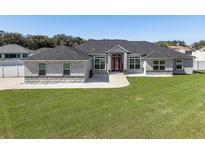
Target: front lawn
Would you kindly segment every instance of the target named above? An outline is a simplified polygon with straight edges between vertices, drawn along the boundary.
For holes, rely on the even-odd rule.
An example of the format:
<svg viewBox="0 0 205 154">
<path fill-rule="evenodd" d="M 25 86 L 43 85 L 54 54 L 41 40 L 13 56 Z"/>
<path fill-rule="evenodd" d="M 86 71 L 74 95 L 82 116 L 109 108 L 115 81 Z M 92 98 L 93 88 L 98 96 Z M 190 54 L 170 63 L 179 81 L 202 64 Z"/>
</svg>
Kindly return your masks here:
<svg viewBox="0 0 205 154">
<path fill-rule="evenodd" d="M 128 87 L 116 89 L 73 89 L 51 90 L 16 90 L 0 91 L 0 138 L 205 138 L 205 74 L 198 74 L 196 75 L 180 75 L 168 78 L 145 78 L 141 77 L 129 78 L 130 85 Z"/>
</svg>

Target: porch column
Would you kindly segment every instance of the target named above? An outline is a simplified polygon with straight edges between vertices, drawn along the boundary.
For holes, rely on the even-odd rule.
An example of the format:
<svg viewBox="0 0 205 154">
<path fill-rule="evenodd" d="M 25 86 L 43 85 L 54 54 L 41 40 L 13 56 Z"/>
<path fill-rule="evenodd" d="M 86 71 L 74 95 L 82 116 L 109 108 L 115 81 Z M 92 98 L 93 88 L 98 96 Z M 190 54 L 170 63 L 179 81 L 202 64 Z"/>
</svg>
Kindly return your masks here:
<svg viewBox="0 0 205 154">
<path fill-rule="evenodd" d="M 111 55 L 112 54 L 108 53 L 108 58 L 107 67 L 107 71 L 111 71 Z"/>
<path fill-rule="evenodd" d="M 144 59 L 143 63 L 144 75 L 146 75 L 146 61 Z"/>
<path fill-rule="evenodd" d="M 127 70 L 127 56 L 128 58 L 127 53 L 124 53 L 124 59 L 123 66 L 123 70 Z"/>
</svg>

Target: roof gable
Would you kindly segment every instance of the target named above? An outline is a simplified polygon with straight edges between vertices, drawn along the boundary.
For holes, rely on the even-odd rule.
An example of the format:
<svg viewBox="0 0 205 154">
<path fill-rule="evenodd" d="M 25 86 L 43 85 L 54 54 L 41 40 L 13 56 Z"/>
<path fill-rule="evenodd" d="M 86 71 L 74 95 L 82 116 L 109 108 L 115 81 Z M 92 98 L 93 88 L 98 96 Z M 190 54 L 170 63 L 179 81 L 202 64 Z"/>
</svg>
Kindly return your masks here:
<svg viewBox="0 0 205 154">
<path fill-rule="evenodd" d="M 150 50 L 153 49 L 154 44 L 149 42 L 143 41 L 136 41 L 118 40 L 90 40 L 86 42 L 76 46 L 75 47 L 80 50 L 89 54 L 107 54 L 105 53 L 114 47 L 118 45 L 126 51 L 132 53 L 137 53 L 146 54 L 150 53 Z"/>
<path fill-rule="evenodd" d="M 116 45 L 107 51 L 106 53 L 124 53 L 124 52 L 128 53 L 130 52 L 121 46 L 117 44 L 118 45 Z"/>
<path fill-rule="evenodd" d="M 170 59 L 185 58 L 192 58 L 194 57 L 189 55 L 173 50 L 174 49 L 159 48 L 162 50 L 154 50 L 150 53 L 143 57 L 143 58 L 147 59 L 145 58 L 155 58 L 153 59 L 157 58 L 155 59 L 159 58 L 166 59 Z"/>
</svg>

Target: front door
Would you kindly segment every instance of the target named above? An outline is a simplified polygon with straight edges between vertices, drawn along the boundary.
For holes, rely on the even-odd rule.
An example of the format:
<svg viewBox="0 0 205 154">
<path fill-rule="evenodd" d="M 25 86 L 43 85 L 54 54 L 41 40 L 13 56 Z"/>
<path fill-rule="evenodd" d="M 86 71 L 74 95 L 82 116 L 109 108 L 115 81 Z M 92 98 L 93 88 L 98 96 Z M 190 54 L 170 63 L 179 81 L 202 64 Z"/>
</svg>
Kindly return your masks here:
<svg viewBox="0 0 205 154">
<path fill-rule="evenodd" d="M 122 56 L 119 54 L 114 54 L 112 57 L 112 71 L 122 71 Z"/>
</svg>

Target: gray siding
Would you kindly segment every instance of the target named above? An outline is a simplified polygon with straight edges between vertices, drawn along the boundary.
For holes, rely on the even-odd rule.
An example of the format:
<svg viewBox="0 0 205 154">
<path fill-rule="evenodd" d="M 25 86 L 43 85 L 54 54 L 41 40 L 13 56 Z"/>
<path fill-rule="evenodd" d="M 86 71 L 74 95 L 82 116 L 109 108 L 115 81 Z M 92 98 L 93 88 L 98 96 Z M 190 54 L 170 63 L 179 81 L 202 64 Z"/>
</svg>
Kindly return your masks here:
<svg viewBox="0 0 205 154">
<path fill-rule="evenodd" d="M 84 70 L 85 61 L 74 61 L 76 62 L 71 62 L 71 66 L 72 64 L 71 69 L 71 76 L 84 76 L 85 74 L 85 68 Z"/>
<path fill-rule="evenodd" d="M 62 76 L 63 74 L 63 64 L 60 62 L 47 62 L 46 65 L 46 76 Z"/>
<path fill-rule="evenodd" d="M 174 74 L 193 74 L 193 59 L 183 59 L 183 69 L 181 70 L 176 70 L 176 60 L 174 60 Z"/>
<path fill-rule="evenodd" d="M 25 78 L 27 76 L 34 76 L 32 77 L 38 76 L 38 64 L 39 62 L 34 61 L 36 62 L 30 61 L 25 61 L 24 64 L 24 74 Z"/>
<path fill-rule="evenodd" d="M 46 82 L 51 81 L 52 83 L 56 81 L 57 82 L 64 82 L 62 81 L 69 82 L 75 82 L 74 80 L 76 79 L 76 83 L 77 82 L 82 81 L 82 77 L 84 82 L 85 81 L 86 71 L 85 72 L 88 62 L 86 61 L 51 61 L 47 62 L 37 61 L 24 61 L 25 82 L 36 82 L 40 83 L 43 82 L 48 83 Z M 46 65 L 46 76 L 42 77 L 41 78 L 38 74 L 38 64 L 40 63 L 45 63 Z M 71 71 L 70 76 L 63 76 L 63 63 L 70 63 L 71 65 Z M 35 81 L 36 80 L 38 81 Z"/>
<path fill-rule="evenodd" d="M 165 70 L 163 71 L 159 71 L 153 70 L 153 61 L 157 59 L 146 59 L 146 75 L 172 75 L 173 73 L 173 60 L 171 59 L 165 59 Z"/>
</svg>

